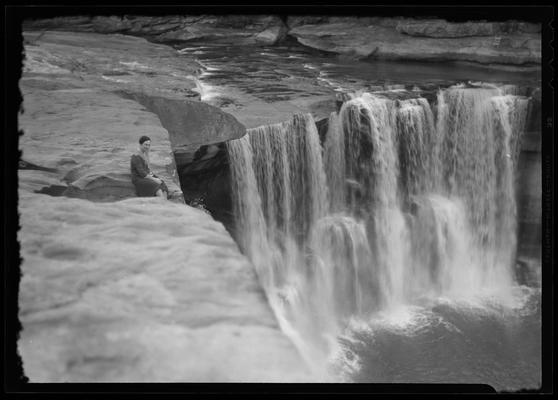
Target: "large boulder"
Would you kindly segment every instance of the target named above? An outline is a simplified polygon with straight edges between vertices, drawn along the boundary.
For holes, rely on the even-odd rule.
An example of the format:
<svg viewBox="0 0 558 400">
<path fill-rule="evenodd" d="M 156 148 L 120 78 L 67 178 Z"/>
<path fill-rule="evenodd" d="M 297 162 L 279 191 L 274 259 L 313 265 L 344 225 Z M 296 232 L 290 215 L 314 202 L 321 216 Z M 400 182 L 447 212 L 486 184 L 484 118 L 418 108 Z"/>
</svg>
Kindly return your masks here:
<svg viewBox="0 0 558 400">
<path fill-rule="evenodd" d="M 214 144 L 242 137 L 246 132 L 246 128 L 231 115 L 222 111 L 218 108 L 201 102 L 184 100 L 170 99 L 159 96 L 154 96 L 143 93 L 122 93 L 122 95 L 133 99 L 158 116 L 164 128 L 168 131 L 173 150 L 181 152 L 191 150 L 198 150 L 200 146 Z"/>
</svg>

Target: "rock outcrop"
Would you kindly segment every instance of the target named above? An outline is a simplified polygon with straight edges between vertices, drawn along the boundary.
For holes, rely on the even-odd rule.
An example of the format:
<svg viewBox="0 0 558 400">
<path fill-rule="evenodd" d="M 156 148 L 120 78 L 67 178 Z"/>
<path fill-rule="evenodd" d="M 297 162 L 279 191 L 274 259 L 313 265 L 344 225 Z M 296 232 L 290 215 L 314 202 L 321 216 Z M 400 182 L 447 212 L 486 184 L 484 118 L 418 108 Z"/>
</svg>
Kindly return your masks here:
<svg viewBox="0 0 558 400">
<path fill-rule="evenodd" d="M 25 169 L 19 171 L 20 187 L 28 190 L 48 192 L 50 186 L 62 185 L 67 187 L 64 195 L 102 201 L 111 201 L 135 196 L 135 189 L 131 182 L 130 169 L 130 155 L 137 151 L 138 139 L 141 135 L 149 135 L 153 144 L 150 158 L 152 170 L 166 181 L 172 197 L 179 197 L 181 192 L 169 169 L 173 162 L 168 133 L 161 126 L 157 116 L 145 110 L 140 104 L 106 91 L 86 87 L 49 90 L 48 83 L 40 90 L 40 82 L 47 82 L 53 78 L 33 77 L 33 87 L 28 86 L 24 76 L 20 85 L 24 98 L 24 111 L 20 118 L 20 127 L 25 133 L 20 139 L 23 160 L 52 169 L 48 171 Z M 40 179 L 48 174 L 50 179 Z"/>
<path fill-rule="evenodd" d="M 289 382 L 313 380 L 293 345 L 280 330 L 252 267 L 222 225 L 205 212 L 184 204 L 153 198 L 136 198 L 130 179 L 130 154 L 135 153 L 140 135 L 151 136 L 151 168 L 165 180 L 178 201 L 181 197 L 172 147 L 192 150 L 196 161 L 210 153 L 199 135 L 214 135 L 206 139 L 211 143 L 243 134 L 245 127 L 216 108 L 188 100 L 199 98 L 192 76 L 199 66 L 169 47 L 149 43 L 145 39 L 108 34 L 65 32 L 24 33 L 26 57 L 20 87 L 24 100 L 18 124 L 23 131 L 19 144 L 23 158 L 19 166 L 19 233 L 22 278 L 19 293 L 19 317 L 23 327 L 18 344 L 25 374 L 33 382 Z M 191 109 L 207 120 L 196 119 L 186 113 Z M 172 117 L 175 112 L 187 115 Z"/>
<path fill-rule="evenodd" d="M 236 119 L 231 115 L 203 102 L 178 99 L 169 99 L 164 97 L 148 95 L 144 93 L 123 93 L 123 97 L 130 97 L 158 116 L 164 128 L 168 131 L 172 147 L 175 152 L 183 152 L 196 151 L 203 145 L 216 144 L 245 136 L 246 128 Z"/>
<path fill-rule="evenodd" d="M 186 201 L 190 204 L 203 207 L 210 212 L 214 219 L 223 223 L 226 228 L 231 232 L 234 221 L 231 194 L 231 181 L 228 156 L 225 143 L 201 146 L 196 152 L 175 152 L 176 167 Z"/>
<path fill-rule="evenodd" d="M 185 41 L 209 41 L 216 43 L 243 45 L 266 45 L 273 44 L 283 39 L 286 33 L 286 26 L 278 16 L 266 15 L 234 15 L 214 16 L 210 15 L 154 17 L 134 16 L 127 15 L 122 17 L 113 16 L 77 17 L 65 17 L 43 20 L 27 21 L 24 25 L 25 30 L 37 29 L 54 30 L 65 29 L 75 31 L 80 31 L 106 33 L 120 33 L 145 36 L 156 42 Z"/>
<path fill-rule="evenodd" d="M 196 91 L 195 73 L 200 67 L 195 61 L 182 57 L 171 47 L 150 43 L 146 39 L 118 34 L 112 35 L 89 33 L 54 31 L 36 31 L 32 32 L 24 32 L 25 62 L 24 68 L 25 78 L 53 74 L 57 76 L 57 80 L 50 80 L 49 87 L 92 87 L 109 91 L 124 90 L 180 99 L 199 99 L 199 95 Z"/>
<path fill-rule="evenodd" d="M 162 98 L 135 93 L 130 95 L 126 93 L 122 96 L 132 98 L 158 116 L 164 128 L 168 131 L 175 161 L 176 168 L 186 203 L 202 206 L 218 221 L 224 223 L 226 227 L 230 229 L 232 222 L 232 206 L 230 196 L 230 180 L 227 157 L 224 143 L 229 140 L 238 139 L 246 134 L 246 128 L 232 116 L 210 105 L 200 102 Z"/>
<path fill-rule="evenodd" d="M 207 42 L 238 45 L 271 45 L 281 43 L 288 37 L 296 38 L 300 43 L 313 48 L 361 59 L 409 60 L 428 61 L 461 61 L 485 64 L 508 65 L 522 68 L 538 66 L 541 61 L 541 25 L 519 21 L 492 22 L 486 21 L 452 22 L 433 18 L 418 19 L 398 17 L 366 17 L 288 16 L 285 23 L 276 15 L 204 15 L 147 17 L 127 16 L 65 17 L 26 21 L 23 28 L 27 30 L 66 30 L 108 33 L 122 33 L 147 37 L 154 42 Z"/>
<path fill-rule="evenodd" d="M 498 22 L 474 21 L 455 23 L 440 19 L 434 20 L 412 20 L 408 19 L 396 23 L 395 27 L 397 31 L 410 36 L 440 38 L 455 38 L 481 36 L 488 36 L 516 34 L 539 34 L 541 30 L 540 25 L 536 24 L 517 21 Z"/>
<path fill-rule="evenodd" d="M 19 317 L 23 327 L 18 345 L 25 374 L 33 383 L 46 382 L 295 382 L 312 380 L 292 344 L 281 332 L 259 284 L 253 268 L 222 225 L 200 210 L 155 198 L 135 198 L 109 203 L 97 203 L 84 200 L 34 194 L 20 188 L 19 204 L 21 229 L 18 234 L 22 257 L 19 308 Z"/>
<path fill-rule="evenodd" d="M 362 59 L 439 61 L 464 61 L 485 64 L 503 64 L 517 66 L 537 66 L 541 60 L 541 48 L 540 25 L 512 21 L 505 23 L 471 22 L 459 23 L 451 23 L 441 20 L 417 20 L 397 18 L 364 18 L 330 17 L 313 18 L 292 16 L 286 20 L 289 27 L 288 35 L 296 38 L 301 44 L 322 50 L 356 57 Z"/>
</svg>

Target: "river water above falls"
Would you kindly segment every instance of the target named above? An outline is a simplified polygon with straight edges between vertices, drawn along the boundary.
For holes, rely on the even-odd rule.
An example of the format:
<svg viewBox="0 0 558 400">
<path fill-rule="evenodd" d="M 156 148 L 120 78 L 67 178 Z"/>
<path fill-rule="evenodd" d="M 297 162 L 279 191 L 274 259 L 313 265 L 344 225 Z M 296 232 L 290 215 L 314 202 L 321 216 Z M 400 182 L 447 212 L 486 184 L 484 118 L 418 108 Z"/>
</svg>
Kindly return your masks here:
<svg viewBox="0 0 558 400">
<path fill-rule="evenodd" d="M 271 102 L 296 97 L 304 97 L 341 92 L 364 90 L 376 90 L 380 87 L 413 87 L 418 86 L 422 89 L 450 85 L 455 82 L 466 81 L 500 82 L 521 85 L 540 85 L 540 71 L 528 71 L 518 72 L 486 68 L 480 66 L 439 62 L 438 63 L 382 61 L 367 62 L 319 51 L 294 44 L 270 47 L 231 46 L 201 43 L 175 46 L 181 53 L 196 58 L 202 67 L 202 72 L 199 80 L 204 101 L 212 101 L 221 105 L 239 101 L 235 96 L 240 92 L 252 95 L 263 102 Z"/>
<path fill-rule="evenodd" d="M 307 96 L 346 94 L 342 108 L 330 113 L 326 133 L 321 135 L 311 114 L 301 113 L 282 123 L 253 127 L 244 138 L 228 142 L 237 243 L 253 263 L 284 331 L 291 337 L 308 363 L 325 379 L 355 382 L 406 382 L 487 383 L 498 389 L 537 388 L 540 384 L 540 290 L 517 284 L 514 269 L 517 245 L 517 212 L 515 182 L 519 145 L 528 113 L 529 99 L 520 86 L 537 84 L 537 74 L 490 70 L 467 66 L 383 62 L 365 63 L 292 47 L 246 49 L 212 46 L 191 46 L 180 51 L 197 57 L 204 69 L 199 79 L 202 99 L 222 104 L 234 103 L 236 93 L 248 94 L 263 102 Z M 457 82 L 484 81 L 473 85 Z"/>
</svg>

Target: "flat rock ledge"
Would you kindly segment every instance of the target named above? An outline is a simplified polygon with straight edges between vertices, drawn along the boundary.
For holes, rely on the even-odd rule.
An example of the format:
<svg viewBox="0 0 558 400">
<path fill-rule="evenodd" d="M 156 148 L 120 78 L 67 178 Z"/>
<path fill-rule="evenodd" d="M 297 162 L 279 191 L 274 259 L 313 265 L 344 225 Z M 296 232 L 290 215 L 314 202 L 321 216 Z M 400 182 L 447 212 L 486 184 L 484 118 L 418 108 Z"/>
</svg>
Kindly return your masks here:
<svg viewBox="0 0 558 400">
<path fill-rule="evenodd" d="M 296 382 L 312 380 L 294 347 L 280 330 L 258 283 L 252 266 L 223 227 L 201 210 L 155 198 L 134 198 L 111 203 L 96 203 L 85 200 L 34 194 L 20 189 L 21 229 L 18 234 L 23 261 L 19 303 L 19 316 L 23 327 L 18 344 L 25 374 L 33 383 L 44 382 Z"/>
</svg>

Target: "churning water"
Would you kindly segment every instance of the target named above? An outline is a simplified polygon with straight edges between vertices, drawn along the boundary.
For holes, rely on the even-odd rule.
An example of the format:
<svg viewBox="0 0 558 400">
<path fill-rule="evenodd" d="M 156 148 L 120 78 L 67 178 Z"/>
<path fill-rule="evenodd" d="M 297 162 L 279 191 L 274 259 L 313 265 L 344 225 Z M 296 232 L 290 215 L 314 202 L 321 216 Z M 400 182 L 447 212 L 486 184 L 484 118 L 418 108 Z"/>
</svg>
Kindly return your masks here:
<svg viewBox="0 0 558 400">
<path fill-rule="evenodd" d="M 458 85 L 439 91 L 434 107 L 422 97 L 394 100 L 380 94 L 362 93 L 345 102 L 338 113 L 331 114 L 323 143 L 311 115 L 297 115 L 289 122 L 250 129 L 243 139 L 228 142 L 238 243 L 254 265 L 284 331 L 291 336 L 310 366 L 325 379 L 376 382 L 454 382 L 489 383 L 502 390 L 540 383 L 540 339 L 531 332 L 540 332 L 538 292 L 516 285 L 513 268 L 516 246 L 515 170 L 529 99 L 514 94 L 514 87 L 483 85 L 476 87 Z"/>
</svg>

